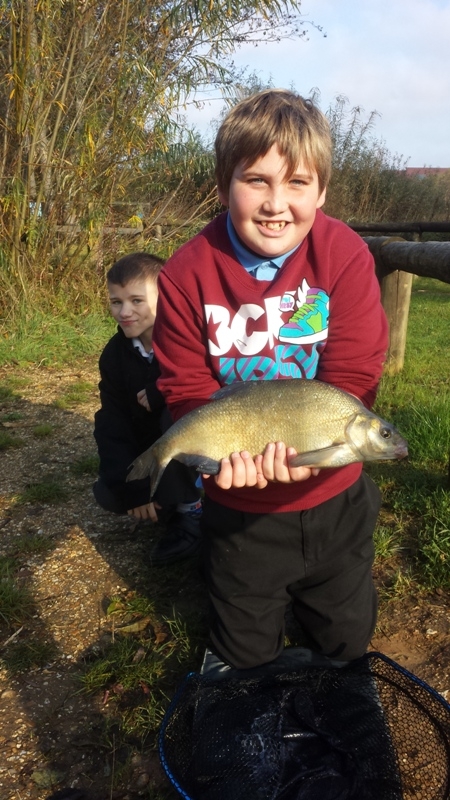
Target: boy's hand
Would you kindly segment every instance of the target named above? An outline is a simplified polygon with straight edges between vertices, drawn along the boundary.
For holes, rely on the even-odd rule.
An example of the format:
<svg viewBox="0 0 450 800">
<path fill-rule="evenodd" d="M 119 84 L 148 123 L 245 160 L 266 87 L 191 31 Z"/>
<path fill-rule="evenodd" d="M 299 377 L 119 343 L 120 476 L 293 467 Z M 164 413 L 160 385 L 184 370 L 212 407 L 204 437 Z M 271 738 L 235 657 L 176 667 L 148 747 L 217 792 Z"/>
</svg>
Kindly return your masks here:
<svg viewBox="0 0 450 800">
<path fill-rule="evenodd" d="M 144 390 L 140 390 L 137 394 L 137 402 L 142 406 L 150 413 L 151 409 L 147 396 L 145 388 Z"/>
<path fill-rule="evenodd" d="M 134 517 L 138 520 L 145 520 L 149 519 L 153 522 L 157 522 L 158 520 L 156 509 L 154 503 L 150 502 L 150 503 L 128 510 L 127 514 Z"/>
<path fill-rule="evenodd" d="M 281 442 L 268 443 L 262 455 L 258 455 L 253 459 L 248 451 L 232 454 L 230 459 L 222 459 L 220 472 L 214 479 L 218 486 L 223 489 L 250 487 L 265 488 L 269 482 L 275 482 L 290 483 L 305 480 L 319 473 L 319 469 L 306 467 L 290 467 L 288 458 L 296 455 L 297 451 Z M 212 476 L 204 475 L 206 479 Z"/>
<path fill-rule="evenodd" d="M 294 467 L 290 466 L 290 459 L 297 455 L 297 451 L 292 447 L 288 447 L 282 442 L 268 443 L 262 455 L 256 456 L 255 461 L 259 473 L 263 475 L 267 482 L 278 482 L 289 483 L 306 480 L 312 476 L 318 475 L 320 470 L 316 468 L 304 467 Z"/>
</svg>

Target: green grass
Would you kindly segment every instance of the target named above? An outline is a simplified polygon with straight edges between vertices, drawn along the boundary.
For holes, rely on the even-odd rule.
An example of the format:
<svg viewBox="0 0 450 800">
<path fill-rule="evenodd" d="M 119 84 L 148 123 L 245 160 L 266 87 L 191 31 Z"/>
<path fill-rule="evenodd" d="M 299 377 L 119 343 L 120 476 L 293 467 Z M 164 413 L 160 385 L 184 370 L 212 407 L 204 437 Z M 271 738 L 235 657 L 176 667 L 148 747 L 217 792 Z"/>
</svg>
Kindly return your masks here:
<svg viewBox="0 0 450 800">
<path fill-rule="evenodd" d="M 7 400 L 16 399 L 20 399 L 20 389 L 26 388 L 29 384 L 30 380 L 22 375 L 18 375 L 10 374 L 1 381 L 0 386 L 0 402 Z"/>
<path fill-rule="evenodd" d="M 51 435 L 54 429 L 52 425 L 47 423 L 41 423 L 33 428 L 33 435 L 37 438 L 45 438 Z"/>
<path fill-rule="evenodd" d="M 33 608 L 33 599 L 28 589 L 17 582 L 16 575 L 19 565 L 15 558 L 9 556 L 0 556 L 0 620 L 9 625 L 22 623 L 31 613 Z"/>
<path fill-rule="evenodd" d="M 85 312 L 77 316 L 70 313 L 70 308 L 56 309 L 52 312 L 45 313 L 28 309 L 21 312 L 15 321 L 14 329 L 10 331 L 7 339 L 0 336 L 0 365 L 15 363 L 22 367 L 31 364 L 54 366 L 74 363 L 75 359 L 82 360 L 88 356 L 98 356 L 106 343 L 117 327 L 107 313 L 105 304 L 105 311 L 85 309 Z"/>
<path fill-rule="evenodd" d="M 382 417 L 394 423 L 408 442 L 409 458 L 399 463 L 371 464 L 366 468 L 381 488 L 383 496 L 383 507 L 376 536 L 377 563 L 388 566 L 397 563 L 401 550 L 401 561 L 394 590 L 397 595 L 402 585 L 407 592 L 413 580 L 418 588 L 427 590 L 450 587 L 450 479 L 449 470 L 450 448 L 450 374 L 446 366 L 446 357 L 443 342 L 447 341 L 450 328 L 450 286 L 435 280 L 417 279 L 413 283 L 404 368 L 398 375 L 383 377 L 375 408 Z"/>
<path fill-rule="evenodd" d="M 116 620 L 112 642 L 87 661 L 85 669 L 80 679 L 84 692 L 95 694 L 101 691 L 120 717 L 122 733 L 126 737 L 138 738 L 143 742 L 148 740 L 151 745 L 155 744 L 155 737 L 174 687 L 189 668 L 196 666 L 196 637 L 187 632 L 185 621 L 175 612 L 169 617 L 159 616 L 155 611 L 153 600 L 138 594 L 125 599 L 112 597 L 107 609 L 107 614 Z"/>
<path fill-rule="evenodd" d="M 57 656 L 57 646 L 52 642 L 47 642 L 40 640 L 29 640 L 31 641 L 21 642 L 9 646 L 3 654 L 1 659 L 4 665 L 11 675 L 16 675 L 34 669 L 40 669 L 44 667 Z"/>
<path fill-rule="evenodd" d="M 54 541 L 46 536 L 37 534 L 32 534 L 19 540 L 15 550 L 16 554 L 23 556 L 47 554 L 54 548 Z"/>
<path fill-rule="evenodd" d="M 21 504 L 30 503 L 35 503 L 54 504 L 65 501 L 68 497 L 68 490 L 61 482 L 51 479 L 45 479 L 42 481 L 31 484 L 24 489 L 17 497 L 17 503 Z"/>
<path fill-rule="evenodd" d="M 92 454 L 84 457 L 71 464 L 70 469 L 73 474 L 79 476 L 88 475 L 95 476 L 98 474 L 99 464 L 99 456 L 96 454 Z"/>
<path fill-rule="evenodd" d="M 12 411 L 4 414 L 0 416 L 0 422 L 11 422 L 18 421 L 22 419 L 23 419 L 23 415 L 19 412 Z"/>
<path fill-rule="evenodd" d="M 5 381 L 0 384 L 0 402 L 4 403 L 4 402 L 12 400 L 18 397 L 18 396 L 14 391 L 9 382 Z"/>
<path fill-rule="evenodd" d="M 52 402 L 55 407 L 66 410 L 87 402 L 89 399 L 92 392 L 96 391 L 96 387 L 93 383 L 86 381 L 76 381 L 58 398 Z"/>
<path fill-rule="evenodd" d="M 8 432 L 0 429 L 0 451 L 20 447 L 24 444 L 23 440 L 18 437 L 8 433 Z"/>
</svg>

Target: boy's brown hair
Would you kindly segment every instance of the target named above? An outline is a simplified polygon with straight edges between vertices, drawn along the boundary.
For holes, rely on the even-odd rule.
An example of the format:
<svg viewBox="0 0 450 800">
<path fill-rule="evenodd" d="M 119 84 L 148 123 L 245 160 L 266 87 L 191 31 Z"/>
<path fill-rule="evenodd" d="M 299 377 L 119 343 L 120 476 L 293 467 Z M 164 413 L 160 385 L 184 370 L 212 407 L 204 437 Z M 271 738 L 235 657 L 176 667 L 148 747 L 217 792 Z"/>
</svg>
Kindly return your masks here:
<svg viewBox="0 0 450 800">
<path fill-rule="evenodd" d="M 268 89 L 246 98 L 230 110 L 219 128 L 215 142 L 216 164 L 216 179 L 219 190 L 228 192 L 234 168 L 243 160 L 245 167 L 249 167 L 259 158 L 265 155 L 273 145 L 277 145 L 281 154 L 286 160 L 288 177 L 294 173 L 300 160 L 304 160 L 307 167 L 316 171 L 318 175 L 320 192 L 327 187 L 331 173 L 332 145 L 329 125 L 325 116 L 315 105 L 311 99 L 306 99 L 291 91 L 280 89 Z"/>
<path fill-rule="evenodd" d="M 108 284 L 113 284 L 125 287 L 130 281 L 152 279 L 156 283 L 158 275 L 165 262 L 162 258 L 145 252 L 136 252 L 124 256 L 114 263 L 107 273 L 106 278 Z"/>
</svg>

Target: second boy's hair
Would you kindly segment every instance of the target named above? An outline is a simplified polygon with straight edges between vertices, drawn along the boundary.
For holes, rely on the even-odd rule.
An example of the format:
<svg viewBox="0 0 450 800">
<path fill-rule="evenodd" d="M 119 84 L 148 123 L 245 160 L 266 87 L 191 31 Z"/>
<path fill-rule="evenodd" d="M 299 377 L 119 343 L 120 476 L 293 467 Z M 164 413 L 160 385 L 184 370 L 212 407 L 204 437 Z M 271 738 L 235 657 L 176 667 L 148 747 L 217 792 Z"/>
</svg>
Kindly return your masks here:
<svg viewBox="0 0 450 800">
<path fill-rule="evenodd" d="M 331 173 L 332 145 L 329 124 L 324 114 L 317 108 L 312 100 L 306 99 L 291 91 L 279 89 L 268 89 L 246 98 L 231 109 L 219 128 L 215 141 L 216 163 L 216 179 L 219 190 L 228 192 L 234 169 L 242 161 L 247 168 L 268 152 L 273 145 L 277 145 L 282 156 L 286 159 L 288 176 L 294 173 L 300 160 L 304 160 L 307 167 L 316 171 L 318 175 L 320 192 L 327 187 Z"/>
<path fill-rule="evenodd" d="M 119 285 L 123 287 L 131 281 L 151 279 L 156 282 L 159 273 L 165 262 L 162 258 L 145 252 L 137 252 L 124 256 L 116 261 L 108 271 L 106 277 L 108 283 Z"/>
</svg>

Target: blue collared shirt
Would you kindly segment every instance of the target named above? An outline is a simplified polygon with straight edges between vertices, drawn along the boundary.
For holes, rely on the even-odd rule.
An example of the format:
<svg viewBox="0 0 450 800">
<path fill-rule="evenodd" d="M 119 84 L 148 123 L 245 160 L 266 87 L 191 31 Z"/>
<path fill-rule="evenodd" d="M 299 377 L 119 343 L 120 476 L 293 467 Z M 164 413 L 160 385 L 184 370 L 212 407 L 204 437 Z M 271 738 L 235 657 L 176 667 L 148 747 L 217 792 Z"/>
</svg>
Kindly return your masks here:
<svg viewBox="0 0 450 800">
<path fill-rule="evenodd" d="M 282 266 L 285 261 L 299 246 L 298 245 L 283 255 L 269 259 L 253 252 L 246 248 L 239 239 L 232 223 L 229 212 L 227 215 L 227 231 L 229 236 L 236 256 L 239 261 L 246 270 L 259 280 L 264 280 L 271 281 Z"/>
</svg>

